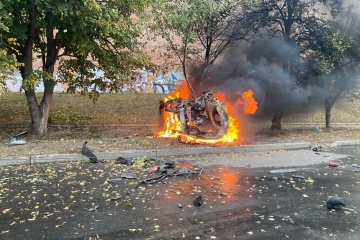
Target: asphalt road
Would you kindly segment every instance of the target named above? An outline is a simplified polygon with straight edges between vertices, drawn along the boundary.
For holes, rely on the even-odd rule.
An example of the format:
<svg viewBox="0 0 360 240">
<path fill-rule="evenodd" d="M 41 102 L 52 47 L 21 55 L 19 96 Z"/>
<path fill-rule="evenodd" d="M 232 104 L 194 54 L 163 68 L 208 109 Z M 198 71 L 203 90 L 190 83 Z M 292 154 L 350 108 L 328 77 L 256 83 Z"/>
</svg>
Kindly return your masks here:
<svg viewBox="0 0 360 240">
<path fill-rule="evenodd" d="M 166 158 L 175 163 L 177 169 L 185 168 L 192 171 L 195 165 L 204 168 L 202 174 L 170 177 L 156 184 L 143 184 L 136 188 L 137 183 L 146 178 L 156 176 L 148 173 L 148 168 L 116 164 L 113 160 L 97 164 L 82 162 L 51 163 L 13 166 L 2 166 L 0 173 L 0 239 L 243 239 L 359 239 L 359 213 L 347 211 L 328 211 L 325 206 L 329 197 L 336 195 L 344 197 L 348 207 L 358 210 L 360 206 L 360 174 L 355 166 L 359 164 L 360 154 L 357 146 L 326 148 L 319 152 L 308 150 L 245 152 L 199 155 Z M 137 179 L 121 178 L 122 173 L 137 173 Z M 203 202 L 201 206 L 194 206 L 193 202 L 198 196 L 202 196 Z M 329 162 L 340 163 L 339 167 L 329 167 Z M 120 178 L 118 183 L 110 183 L 106 180 Z M 149 162 L 156 165 L 160 162 Z"/>
</svg>

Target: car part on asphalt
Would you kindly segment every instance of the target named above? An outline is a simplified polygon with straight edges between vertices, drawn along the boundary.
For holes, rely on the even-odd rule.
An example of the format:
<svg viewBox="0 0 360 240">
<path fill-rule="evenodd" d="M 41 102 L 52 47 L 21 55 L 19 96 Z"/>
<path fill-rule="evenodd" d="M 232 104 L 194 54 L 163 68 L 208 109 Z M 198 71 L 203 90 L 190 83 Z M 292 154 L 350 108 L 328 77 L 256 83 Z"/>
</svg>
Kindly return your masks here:
<svg viewBox="0 0 360 240">
<path fill-rule="evenodd" d="M 86 143 L 87 145 L 87 141 L 85 141 L 82 147 L 81 153 L 89 158 L 90 162 L 93 163 L 98 163 L 98 159 L 97 158 L 92 152 L 88 147 L 87 149 Z"/>
<path fill-rule="evenodd" d="M 329 166 L 332 167 L 336 167 L 340 166 L 340 164 L 335 162 L 329 162 Z"/>
<path fill-rule="evenodd" d="M 124 172 L 126 173 L 122 173 L 121 176 L 122 178 L 131 179 L 137 179 L 138 178 L 137 174 L 128 172 Z"/>
<path fill-rule="evenodd" d="M 110 179 L 109 178 L 108 183 L 118 183 L 123 182 L 123 179 L 121 178 L 116 178 L 112 179 Z"/>
<path fill-rule="evenodd" d="M 222 137 L 227 133 L 229 125 L 229 118 L 228 113 L 223 103 L 213 96 L 213 92 L 210 90 L 202 93 L 202 95 L 194 100 L 181 98 L 171 99 L 165 102 L 160 100 L 159 110 L 165 123 L 167 122 L 166 117 L 166 112 L 174 113 L 181 122 L 181 126 L 177 126 L 170 130 L 173 132 L 177 132 L 186 135 L 196 136 L 201 138 L 212 139 L 218 139 Z"/>
<path fill-rule="evenodd" d="M 132 161 L 128 159 L 126 159 L 122 157 L 118 157 L 116 160 L 116 164 L 119 164 L 132 165 Z"/>
<path fill-rule="evenodd" d="M 198 207 L 202 205 L 203 203 L 203 199 L 201 195 L 199 196 L 195 199 L 193 203 L 194 205 L 194 206 Z"/>
<path fill-rule="evenodd" d="M 203 168 L 201 168 L 197 167 L 194 171 L 192 171 L 186 168 L 182 168 L 178 170 L 172 171 L 171 171 L 168 169 L 164 169 L 164 171 L 159 175 L 155 177 L 149 178 L 139 182 L 136 187 L 138 187 L 143 184 L 152 184 L 157 183 L 169 177 L 180 176 L 187 176 L 191 174 L 202 174 L 203 170 Z"/>
<path fill-rule="evenodd" d="M 330 209 L 339 210 L 345 210 L 353 212 L 355 212 L 355 210 L 350 208 L 344 207 L 346 206 L 345 201 L 345 199 L 337 196 L 332 196 L 327 202 L 327 209 L 332 210 Z"/>
<path fill-rule="evenodd" d="M 87 210 L 89 212 L 95 212 L 99 209 L 99 205 L 96 205 L 96 206 L 89 208 L 84 208 L 84 210 Z"/>
</svg>

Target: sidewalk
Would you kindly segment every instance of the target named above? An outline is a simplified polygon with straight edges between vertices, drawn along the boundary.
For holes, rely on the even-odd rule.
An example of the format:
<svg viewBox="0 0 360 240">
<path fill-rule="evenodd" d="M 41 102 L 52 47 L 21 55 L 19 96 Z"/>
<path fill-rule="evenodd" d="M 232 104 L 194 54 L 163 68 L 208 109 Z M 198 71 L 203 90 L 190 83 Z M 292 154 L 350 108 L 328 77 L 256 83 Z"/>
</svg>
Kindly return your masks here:
<svg viewBox="0 0 360 240">
<path fill-rule="evenodd" d="M 93 152 L 99 159 L 114 160 L 120 156 L 126 158 L 142 156 L 147 156 L 168 157 L 173 156 L 182 157 L 180 156 L 215 154 L 230 153 L 253 152 L 273 151 L 282 150 L 292 150 L 309 149 L 315 146 L 308 142 L 299 142 L 297 143 L 288 143 L 266 144 L 253 145 L 231 146 L 220 146 L 218 147 L 210 146 L 191 148 L 173 148 L 159 149 L 137 150 L 126 150 L 109 153 L 105 152 Z M 9 165 L 29 164 L 72 161 L 87 160 L 89 159 L 81 154 L 55 154 L 32 155 L 28 156 L 20 155 L 9 157 L 0 158 L 0 165 L 4 166 Z M 330 147 L 345 146 L 360 145 L 360 140 L 350 140 L 348 141 L 337 141 L 322 147 Z"/>
</svg>

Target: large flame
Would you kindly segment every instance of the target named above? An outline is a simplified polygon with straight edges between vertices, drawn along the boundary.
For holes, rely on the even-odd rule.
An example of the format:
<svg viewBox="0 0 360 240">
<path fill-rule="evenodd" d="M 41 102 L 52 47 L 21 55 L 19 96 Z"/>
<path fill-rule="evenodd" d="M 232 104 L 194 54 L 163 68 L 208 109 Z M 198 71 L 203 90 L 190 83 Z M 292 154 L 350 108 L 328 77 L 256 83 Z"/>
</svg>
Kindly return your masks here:
<svg viewBox="0 0 360 240">
<path fill-rule="evenodd" d="M 161 137 L 170 138 L 179 138 L 182 142 L 201 143 L 233 143 L 240 138 L 240 124 L 239 119 L 235 117 L 236 111 L 234 110 L 238 110 L 239 106 L 243 106 L 243 111 L 247 114 L 254 114 L 258 108 L 256 100 L 253 97 L 253 92 L 249 90 L 240 94 L 240 99 L 236 103 L 232 103 L 226 99 L 226 96 L 224 92 L 214 92 L 214 97 L 223 102 L 226 109 L 228 113 L 229 119 L 229 126 L 227 131 L 224 136 L 218 139 L 206 139 L 193 135 L 189 135 L 181 133 L 182 124 L 177 114 L 172 112 L 164 111 L 164 119 L 166 127 L 165 131 L 161 132 L 160 135 Z M 186 81 L 185 80 L 182 84 L 177 87 L 165 98 L 165 102 L 171 99 L 180 98 L 188 99 L 191 92 Z"/>
<path fill-rule="evenodd" d="M 253 97 L 253 92 L 250 90 L 247 91 L 242 93 L 241 95 L 241 99 L 236 102 L 236 106 L 237 105 L 241 104 L 244 105 L 244 112 L 247 114 L 254 114 L 258 108 L 257 105 L 257 103 Z"/>
</svg>

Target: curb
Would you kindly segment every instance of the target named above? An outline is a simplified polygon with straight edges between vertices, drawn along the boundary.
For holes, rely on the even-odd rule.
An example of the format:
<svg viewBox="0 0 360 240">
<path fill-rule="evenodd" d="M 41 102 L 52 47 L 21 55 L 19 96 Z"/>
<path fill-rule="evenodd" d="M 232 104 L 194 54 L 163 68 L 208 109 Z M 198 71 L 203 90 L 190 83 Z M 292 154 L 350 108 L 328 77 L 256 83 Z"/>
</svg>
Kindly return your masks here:
<svg viewBox="0 0 360 240">
<path fill-rule="evenodd" d="M 161 149 L 139 150 L 131 150 L 121 151 L 113 153 L 95 152 L 93 153 L 100 159 L 115 160 L 120 156 L 126 158 L 145 156 L 167 157 L 172 156 L 183 156 L 201 154 L 215 154 L 228 153 L 251 152 L 269 151 L 278 150 L 292 150 L 310 148 L 312 144 L 307 142 L 302 142 L 298 143 L 269 144 L 259 145 L 245 145 L 233 147 L 210 147 L 188 148 Z M 86 161 L 88 158 L 81 154 L 49 154 L 45 155 L 18 156 L 0 159 L 0 166 L 12 165 L 33 164 L 44 163 L 77 161 L 82 160 Z"/>
<path fill-rule="evenodd" d="M 360 145 L 360 140 L 351 140 L 349 141 L 335 141 L 332 145 L 331 143 L 331 147 L 347 146 L 351 146 Z"/>
<path fill-rule="evenodd" d="M 149 156 L 166 157 L 175 156 L 200 155 L 228 153 L 251 152 L 273 151 L 282 150 L 291 150 L 310 149 L 314 144 L 307 142 L 299 142 L 297 143 L 265 144 L 261 145 L 245 145 L 233 147 L 210 147 L 188 148 L 161 149 L 139 150 L 129 150 L 112 153 L 94 152 L 95 155 L 100 159 L 114 160 L 121 156 L 122 157 L 127 158 L 143 156 Z M 15 165 L 61 162 L 67 162 L 83 160 L 84 161 L 88 160 L 88 158 L 81 154 L 50 154 L 46 155 L 19 156 L 0 159 L 0 166 Z M 337 141 L 327 146 L 329 147 L 348 146 L 360 145 L 360 140 L 353 140 L 351 141 Z"/>
</svg>

